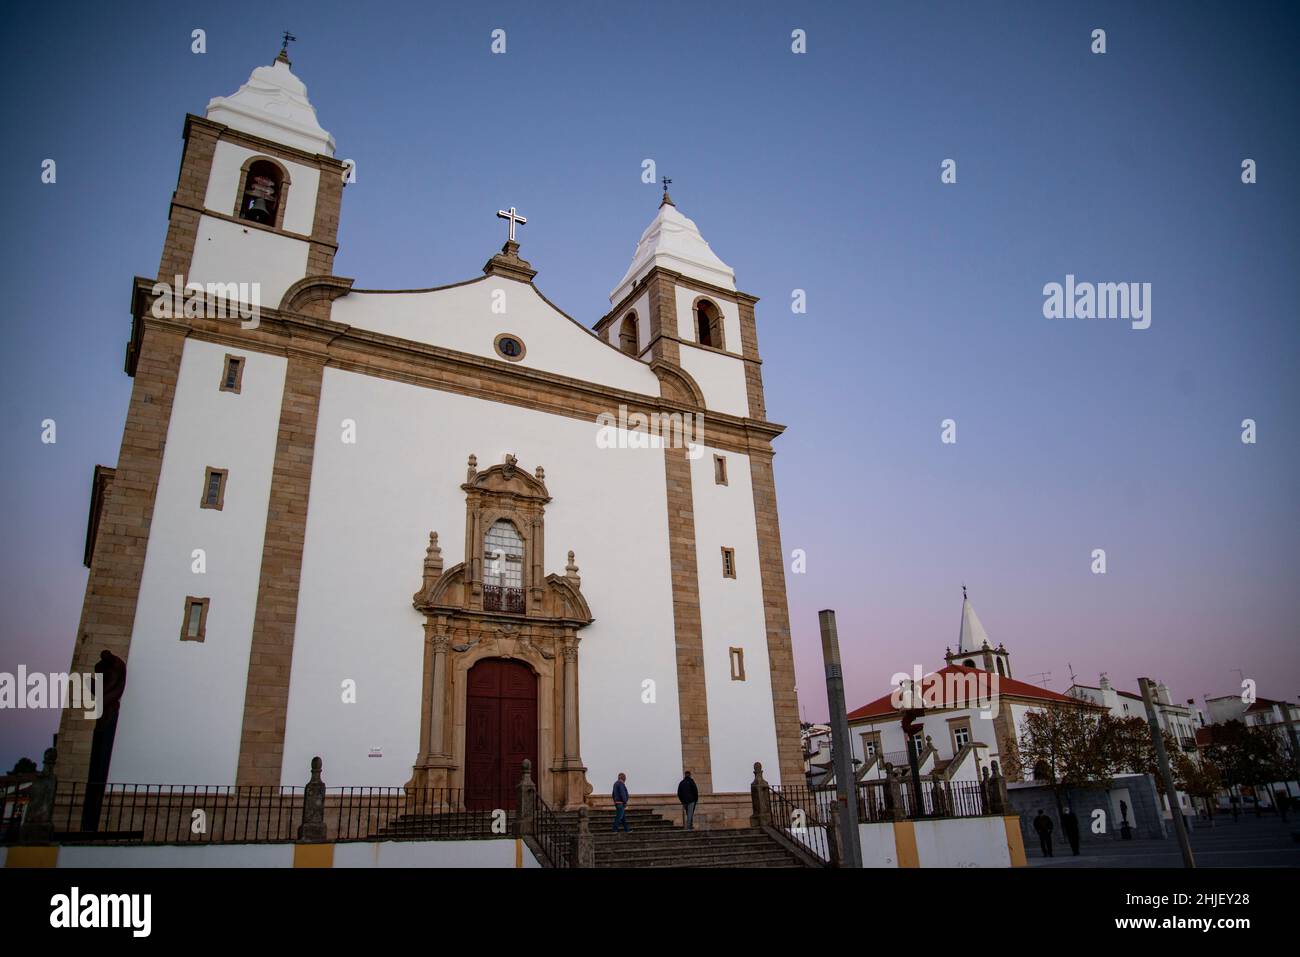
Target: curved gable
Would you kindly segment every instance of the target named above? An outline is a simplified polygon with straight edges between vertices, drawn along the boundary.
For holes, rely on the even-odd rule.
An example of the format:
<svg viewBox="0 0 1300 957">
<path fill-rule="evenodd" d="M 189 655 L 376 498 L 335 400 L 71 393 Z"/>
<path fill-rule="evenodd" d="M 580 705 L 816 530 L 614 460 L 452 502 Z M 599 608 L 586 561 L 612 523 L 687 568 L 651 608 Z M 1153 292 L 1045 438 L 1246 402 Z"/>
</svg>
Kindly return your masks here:
<svg viewBox="0 0 1300 957">
<path fill-rule="evenodd" d="M 647 395 L 660 396 L 659 380 L 648 365 L 619 351 L 551 305 L 532 284 L 498 276 L 486 277 L 437 289 L 395 292 L 354 290 L 334 301 L 331 319 L 354 327 L 478 356 Z M 495 349 L 496 337 L 507 332 L 524 343 L 525 353 L 517 363 L 509 363 Z"/>
</svg>

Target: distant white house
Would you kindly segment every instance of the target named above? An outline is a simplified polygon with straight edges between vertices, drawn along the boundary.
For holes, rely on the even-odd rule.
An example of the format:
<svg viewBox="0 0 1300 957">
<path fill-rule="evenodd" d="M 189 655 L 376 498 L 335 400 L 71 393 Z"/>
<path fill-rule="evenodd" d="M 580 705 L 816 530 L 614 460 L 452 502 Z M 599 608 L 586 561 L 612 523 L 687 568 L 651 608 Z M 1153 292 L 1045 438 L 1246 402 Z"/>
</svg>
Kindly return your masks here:
<svg viewBox="0 0 1300 957">
<path fill-rule="evenodd" d="M 975 781 L 996 764 L 1011 782 L 1023 778 L 1016 761 L 1006 760 L 1018 749 L 1024 716 L 1052 704 L 1089 708 L 1096 705 L 1013 678 L 1009 652 L 1002 643 L 993 647 L 969 600 L 964 595 L 957 651 L 946 649 L 946 666 L 903 689 L 896 689 L 851 712 L 848 717 L 859 781 L 885 778 L 887 765 L 909 770 L 908 748 L 916 751 L 921 778 L 948 781 Z M 903 721 L 910 691 L 913 706 L 924 706 L 924 713 L 915 718 L 911 733 L 904 732 Z"/>
</svg>

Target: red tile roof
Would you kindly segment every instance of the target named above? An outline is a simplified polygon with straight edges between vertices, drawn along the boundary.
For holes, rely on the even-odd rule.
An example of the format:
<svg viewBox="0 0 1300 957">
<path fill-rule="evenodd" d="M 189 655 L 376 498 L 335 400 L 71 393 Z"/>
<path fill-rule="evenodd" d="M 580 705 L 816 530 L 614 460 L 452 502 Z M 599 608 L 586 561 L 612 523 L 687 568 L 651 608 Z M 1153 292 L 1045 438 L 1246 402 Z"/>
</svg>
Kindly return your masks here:
<svg viewBox="0 0 1300 957">
<path fill-rule="evenodd" d="M 956 686 L 951 688 L 943 676 L 954 675 L 974 675 L 985 674 L 997 679 L 997 693 L 1001 696 L 1006 696 L 1066 703 L 1079 706 L 1099 707 L 1090 703 L 1014 679 L 1002 677 L 979 669 L 955 665 L 950 665 L 923 677 L 921 687 L 921 695 L 928 700 L 936 697 L 939 703 L 934 706 L 934 710 L 960 708 L 980 704 L 980 699 L 972 698 L 968 704 L 966 698 L 967 682 L 952 682 Z M 848 718 L 854 720 L 892 715 L 898 713 L 891 700 L 893 691 L 849 713 Z M 992 689 L 991 679 L 988 687 Z"/>
</svg>

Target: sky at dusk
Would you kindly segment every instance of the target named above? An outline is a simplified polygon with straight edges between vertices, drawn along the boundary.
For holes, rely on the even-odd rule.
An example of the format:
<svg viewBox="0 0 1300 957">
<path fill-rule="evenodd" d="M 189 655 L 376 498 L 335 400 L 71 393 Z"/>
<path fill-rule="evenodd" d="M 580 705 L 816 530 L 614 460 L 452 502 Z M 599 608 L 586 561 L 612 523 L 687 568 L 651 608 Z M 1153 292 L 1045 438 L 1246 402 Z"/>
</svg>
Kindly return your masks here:
<svg viewBox="0 0 1300 957">
<path fill-rule="evenodd" d="M 1239 671 L 1275 699 L 1299 696 L 1300 384 L 1300 14 L 1292 4 L 1056 3 L 228 3 L 218 6 L 172 3 L 24 5 L 5 14 L 0 118 L 5 292 L 0 491 L 6 522 L 0 561 L 0 671 L 68 669 L 87 573 L 81 562 L 93 466 L 115 464 L 132 382 L 123 372 L 132 276 L 156 274 L 180 158 L 184 117 L 235 91 L 293 30 L 292 67 L 358 179 L 345 190 L 336 271 L 363 288 L 422 288 L 474 278 L 505 238 L 495 210 L 513 205 L 529 218 L 519 237 L 545 296 L 587 326 L 599 319 L 660 199 L 641 179 L 644 158 L 673 179 L 672 195 L 757 304 L 768 417 L 789 427 L 775 445 L 783 549 L 806 552 L 807 573 L 787 575 L 801 708 L 809 720 L 827 716 L 816 612 L 837 609 L 850 708 L 883 694 L 894 672 L 937 668 L 957 638 L 963 582 L 992 640 L 1007 645 L 1015 675 L 1058 691 L 1105 673 L 1124 691 L 1143 674 L 1167 682 L 1176 701 L 1239 691 Z M 1044 318 L 1043 286 L 1078 281 L 1151 283 L 1150 329 L 1123 321 Z M 56 713 L 0 711 L 0 771 L 48 746 Z M 57 444 L 41 444 L 41 420 L 57 421 Z M 57 160 L 57 184 L 40 183 L 43 159 Z M 1107 53 L 1090 53 L 1092 29 L 1106 29 Z M 490 54 L 494 28 L 507 30 L 507 53 Z M 791 53 L 791 30 L 806 30 L 807 54 Z M 193 29 L 206 29 L 207 53 L 190 53 Z M 957 183 L 940 183 L 943 160 L 956 160 Z M 1256 160 L 1258 183 L 1241 183 L 1245 158 Z M 1257 443 L 1241 442 L 1244 418 L 1257 421 Z M 942 420 L 955 420 L 957 442 L 941 443 Z M 791 312 L 794 289 L 806 290 L 807 313 Z M 1107 573 L 1091 572 L 1096 548 L 1106 550 Z"/>
</svg>

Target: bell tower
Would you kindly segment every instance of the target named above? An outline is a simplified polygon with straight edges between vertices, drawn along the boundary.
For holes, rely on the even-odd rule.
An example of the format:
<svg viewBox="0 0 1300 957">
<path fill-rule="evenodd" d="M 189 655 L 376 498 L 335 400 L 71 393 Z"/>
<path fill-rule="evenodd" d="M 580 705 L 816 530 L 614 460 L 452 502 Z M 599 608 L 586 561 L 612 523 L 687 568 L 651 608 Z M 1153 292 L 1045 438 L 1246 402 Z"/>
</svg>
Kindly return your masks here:
<svg viewBox="0 0 1300 957">
<path fill-rule="evenodd" d="M 186 116 L 181 169 L 171 203 L 168 230 L 159 268 L 159 281 L 171 283 L 178 274 L 186 283 L 213 284 L 245 283 L 256 290 L 260 308 L 277 308 L 287 288 L 307 276 L 332 275 L 343 187 L 350 167 L 334 158 L 335 139 L 320 126 L 303 83 L 292 71 L 286 42 L 272 64 L 256 68 L 235 94 L 211 98 L 203 116 Z"/>
<path fill-rule="evenodd" d="M 947 665 L 978 668 L 1008 678 L 1012 677 L 1009 659 L 1009 653 L 1003 644 L 993 647 L 983 626 L 976 614 L 963 586 L 963 602 L 958 647 L 955 652 L 950 648 L 946 650 L 945 659 Z"/>
<path fill-rule="evenodd" d="M 89 574 L 70 671 L 88 674 L 106 652 L 132 667 L 137 690 L 149 668 L 130 658 L 151 527 L 192 521 L 189 515 L 156 509 L 169 427 L 183 406 L 177 402 L 183 354 L 213 341 L 241 342 L 239 365 L 226 368 L 233 389 L 220 394 L 238 394 L 243 367 L 255 360 L 260 333 L 241 318 L 255 308 L 260 318 L 273 319 L 287 292 L 308 277 L 323 277 L 343 289 L 350 281 L 332 278 L 346 165 L 334 157 L 335 140 L 320 126 L 304 85 L 291 70 L 287 38 L 271 65 L 257 67 L 235 93 L 210 99 L 203 116 L 186 115 L 179 175 L 170 200 L 167 230 L 156 278 L 134 277 L 131 332 L 124 369 L 133 380 L 129 410 L 115 469 L 98 495 L 96 533 L 88 558 Z M 92 724 L 65 710 L 59 729 L 59 775 L 73 781 L 103 780 L 108 756 L 92 767 Z M 284 409 L 314 409 L 322 363 L 292 356 L 287 364 Z M 310 431 L 302 426 L 284 443 L 283 457 L 309 463 Z M 220 325 L 205 322 L 205 306 L 221 300 Z M 268 548 L 285 553 L 286 544 L 268 537 Z M 305 508 L 305 504 L 272 502 L 274 509 Z M 213 455 L 234 455 L 213 447 Z M 277 660 L 267 668 L 288 668 Z"/>
</svg>

